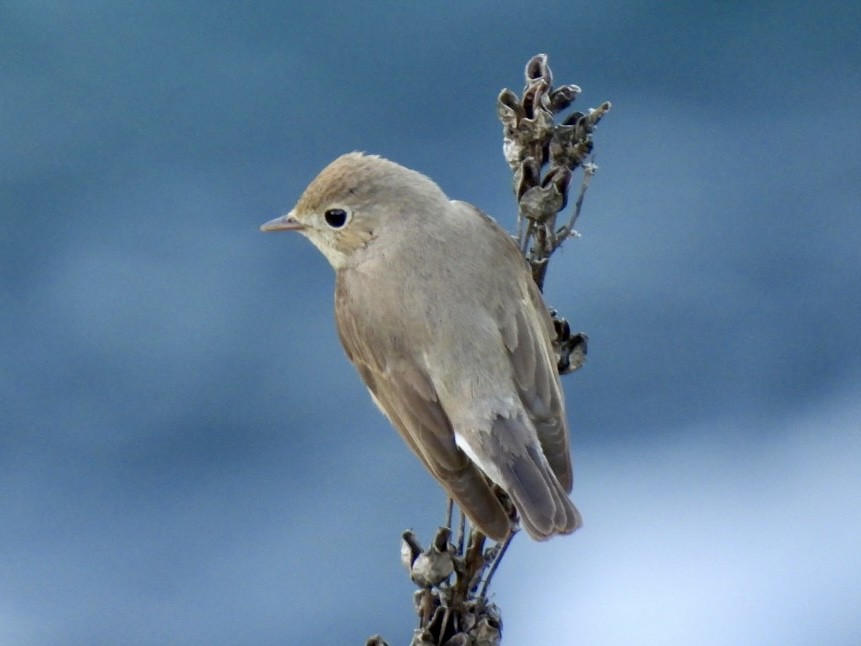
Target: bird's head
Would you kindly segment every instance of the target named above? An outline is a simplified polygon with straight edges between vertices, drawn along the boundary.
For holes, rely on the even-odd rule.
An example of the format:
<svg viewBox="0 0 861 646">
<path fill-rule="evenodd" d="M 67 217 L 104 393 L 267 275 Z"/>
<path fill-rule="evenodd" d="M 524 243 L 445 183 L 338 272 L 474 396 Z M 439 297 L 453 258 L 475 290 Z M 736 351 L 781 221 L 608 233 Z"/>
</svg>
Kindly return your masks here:
<svg viewBox="0 0 861 646">
<path fill-rule="evenodd" d="M 339 157 L 323 170 L 308 186 L 293 210 L 262 225 L 261 231 L 287 230 L 302 233 L 323 253 L 335 270 L 347 266 L 376 239 L 388 231 L 401 230 L 399 225 L 439 208 L 439 200 L 448 201 L 439 187 L 423 175 L 380 157 L 354 152 Z"/>
</svg>

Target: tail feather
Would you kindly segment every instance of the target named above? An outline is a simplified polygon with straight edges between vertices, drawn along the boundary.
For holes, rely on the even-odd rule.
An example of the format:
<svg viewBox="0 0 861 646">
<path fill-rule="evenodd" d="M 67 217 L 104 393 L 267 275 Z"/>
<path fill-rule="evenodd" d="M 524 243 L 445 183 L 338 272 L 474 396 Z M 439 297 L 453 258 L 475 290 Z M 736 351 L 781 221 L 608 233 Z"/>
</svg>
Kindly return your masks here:
<svg viewBox="0 0 861 646">
<path fill-rule="evenodd" d="M 472 462 L 468 462 L 468 467 L 456 472 L 435 473 L 450 496 L 466 514 L 474 525 L 483 533 L 495 541 L 500 542 L 506 539 L 512 530 L 512 524 L 502 504 L 484 474 Z"/>
<path fill-rule="evenodd" d="M 524 529 L 534 540 L 545 540 L 557 534 L 569 534 L 582 526 L 582 518 L 552 470 L 539 444 L 535 443 L 515 453 L 510 452 L 498 461 L 500 484 L 512 500 L 519 514 Z M 509 436 L 512 430 L 503 427 L 523 422 L 501 417 L 494 421 L 493 437 L 499 439 Z"/>
</svg>

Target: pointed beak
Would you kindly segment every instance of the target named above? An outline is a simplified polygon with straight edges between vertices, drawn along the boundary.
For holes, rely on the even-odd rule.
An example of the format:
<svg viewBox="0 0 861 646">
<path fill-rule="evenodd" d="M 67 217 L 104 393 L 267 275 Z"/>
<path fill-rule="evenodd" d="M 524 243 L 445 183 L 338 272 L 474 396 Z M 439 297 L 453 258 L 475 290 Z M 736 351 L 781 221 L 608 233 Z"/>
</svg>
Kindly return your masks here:
<svg viewBox="0 0 861 646">
<path fill-rule="evenodd" d="M 308 227 L 296 220 L 292 211 L 284 215 L 273 219 L 261 225 L 260 230 L 264 232 L 275 231 L 301 231 Z"/>
</svg>

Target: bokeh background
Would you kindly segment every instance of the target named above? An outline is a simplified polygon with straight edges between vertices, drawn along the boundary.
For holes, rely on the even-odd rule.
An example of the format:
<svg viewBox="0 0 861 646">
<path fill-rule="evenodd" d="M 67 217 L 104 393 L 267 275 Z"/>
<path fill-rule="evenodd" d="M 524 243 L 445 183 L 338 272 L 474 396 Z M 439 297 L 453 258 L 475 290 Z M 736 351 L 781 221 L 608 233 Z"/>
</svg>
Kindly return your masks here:
<svg viewBox="0 0 861 646">
<path fill-rule="evenodd" d="M 332 157 L 356 149 L 381 154 L 431 175 L 451 197 L 472 201 L 510 227 L 515 213 L 494 102 L 501 87 L 521 91 L 523 65 L 534 53 L 547 52 L 557 80 L 582 86 L 579 109 L 614 102 L 595 135 L 598 166 L 579 226 L 582 238 L 568 244 L 552 263 L 546 297 L 592 340 L 586 368 L 564 379 L 575 451 L 575 499 L 587 523 L 578 534 L 539 545 L 519 536 L 494 582 L 508 644 L 861 644 L 861 163 L 861 4 L 845 2 L 498 2 L 434 3 L 238 2 L 60 3 L 31 0 L 0 5 L 0 644 L 359 644 L 376 631 L 394 643 L 407 643 L 413 627 L 411 586 L 399 562 L 399 532 L 410 526 L 427 539 L 443 517 L 443 495 L 376 410 L 338 345 L 332 314 L 333 274 L 323 258 L 301 237 L 258 233 L 259 224 L 289 209 L 307 183 Z"/>
</svg>

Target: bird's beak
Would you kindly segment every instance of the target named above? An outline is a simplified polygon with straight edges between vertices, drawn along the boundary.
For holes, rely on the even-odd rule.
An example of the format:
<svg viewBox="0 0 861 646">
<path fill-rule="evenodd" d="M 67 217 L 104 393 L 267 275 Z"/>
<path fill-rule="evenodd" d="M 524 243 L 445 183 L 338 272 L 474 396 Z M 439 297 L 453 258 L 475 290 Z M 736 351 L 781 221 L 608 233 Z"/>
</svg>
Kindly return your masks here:
<svg viewBox="0 0 861 646">
<path fill-rule="evenodd" d="M 277 231 L 301 231 L 307 227 L 296 219 L 292 211 L 284 215 L 273 219 L 263 224 L 260 228 L 262 232 Z"/>
</svg>

